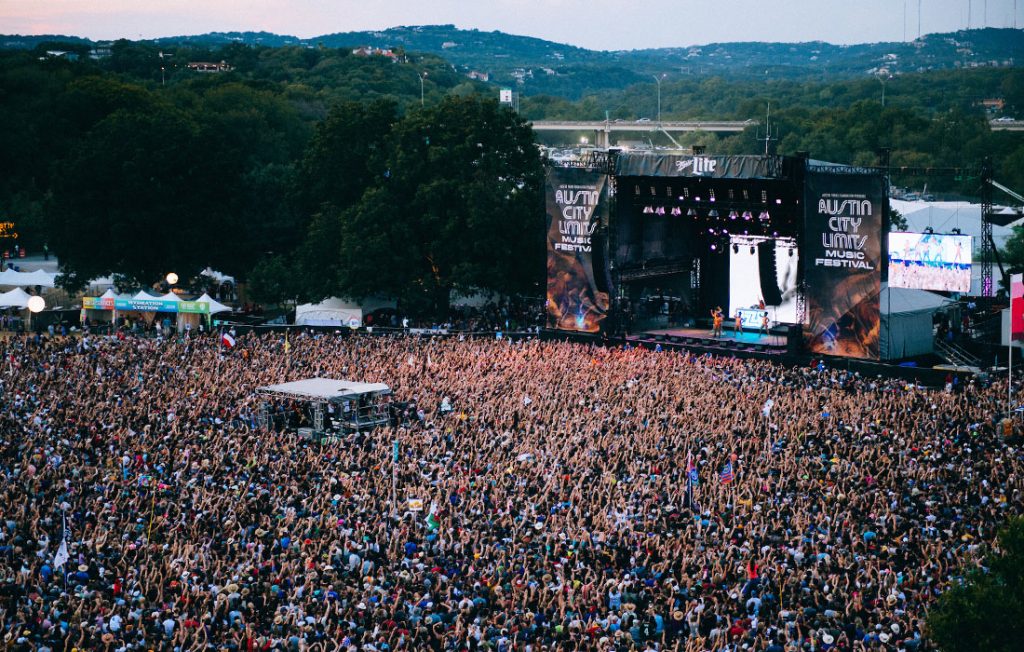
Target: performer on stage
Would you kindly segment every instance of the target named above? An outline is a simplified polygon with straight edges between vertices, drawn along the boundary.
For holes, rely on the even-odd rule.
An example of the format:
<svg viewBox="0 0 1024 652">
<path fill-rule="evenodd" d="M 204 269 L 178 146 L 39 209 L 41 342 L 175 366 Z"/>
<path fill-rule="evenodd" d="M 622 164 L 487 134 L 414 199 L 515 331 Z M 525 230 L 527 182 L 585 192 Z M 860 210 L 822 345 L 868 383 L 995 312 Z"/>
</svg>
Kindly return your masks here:
<svg viewBox="0 0 1024 652">
<path fill-rule="evenodd" d="M 713 328 L 712 335 L 717 338 L 721 336 L 722 332 L 724 317 L 721 307 L 720 306 L 711 311 L 711 315 L 713 319 Z"/>
<path fill-rule="evenodd" d="M 741 314 L 738 310 L 735 316 L 735 329 L 734 336 L 739 337 L 742 333 L 742 318 Z"/>
<path fill-rule="evenodd" d="M 770 322 L 767 310 L 762 314 L 761 326 L 758 334 L 763 334 L 767 336 L 769 333 L 769 328 Z"/>
</svg>

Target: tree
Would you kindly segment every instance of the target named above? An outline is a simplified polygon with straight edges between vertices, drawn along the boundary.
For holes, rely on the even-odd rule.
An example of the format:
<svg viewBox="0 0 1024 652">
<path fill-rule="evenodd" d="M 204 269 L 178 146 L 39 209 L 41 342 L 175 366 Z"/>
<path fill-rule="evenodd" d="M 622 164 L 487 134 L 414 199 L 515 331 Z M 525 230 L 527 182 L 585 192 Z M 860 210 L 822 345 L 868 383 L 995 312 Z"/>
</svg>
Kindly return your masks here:
<svg viewBox="0 0 1024 652">
<path fill-rule="evenodd" d="M 117 273 L 130 277 L 140 284 L 149 285 L 171 270 L 188 279 L 216 259 L 217 241 L 208 237 L 224 221 L 225 207 L 224 179 L 196 124 L 185 114 L 166 105 L 143 113 L 118 110 L 97 124 L 62 165 L 47 212 L 47 229 L 54 252 L 60 259 L 66 287 L 79 288 L 92 278 Z"/>
<path fill-rule="evenodd" d="M 1019 650 L 1024 639 L 1024 518 L 1016 517 L 999 533 L 994 550 L 981 567 L 968 573 L 961 583 L 946 591 L 928 613 L 927 623 L 933 639 L 944 652 L 995 652 Z"/>
<path fill-rule="evenodd" d="M 507 293 L 532 291 L 542 272 L 544 257 L 543 213 L 541 200 L 542 166 L 529 126 L 513 112 L 494 101 L 450 96 L 436 106 L 409 114 L 395 126 L 389 140 L 386 175 L 349 210 L 341 214 L 341 242 L 338 275 L 338 291 L 354 298 L 378 292 L 402 299 L 406 306 L 437 312 L 446 310 L 451 289 L 467 292 L 484 289 Z"/>
</svg>

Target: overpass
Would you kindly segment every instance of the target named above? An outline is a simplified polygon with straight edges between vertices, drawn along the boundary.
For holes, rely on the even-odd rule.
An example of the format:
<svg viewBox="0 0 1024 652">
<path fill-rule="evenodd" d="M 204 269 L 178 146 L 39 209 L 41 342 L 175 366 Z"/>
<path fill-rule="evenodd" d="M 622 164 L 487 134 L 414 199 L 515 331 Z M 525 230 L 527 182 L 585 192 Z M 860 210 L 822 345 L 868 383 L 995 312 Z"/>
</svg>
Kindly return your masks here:
<svg viewBox="0 0 1024 652">
<path fill-rule="evenodd" d="M 996 119 L 989 122 L 990 127 L 992 131 L 1024 131 L 1024 121 L 1016 120 L 1009 121 Z"/>
<path fill-rule="evenodd" d="M 704 131 L 718 133 L 737 133 L 759 123 L 752 120 L 740 121 L 665 121 L 659 122 L 644 119 L 636 121 L 565 121 L 561 120 L 545 121 L 533 121 L 532 126 L 535 131 L 593 131 L 596 135 L 594 145 L 598 147 L 609 147 L 611 132 L 663 132 L 671 138 L 671 133 Z"/>
</svg>

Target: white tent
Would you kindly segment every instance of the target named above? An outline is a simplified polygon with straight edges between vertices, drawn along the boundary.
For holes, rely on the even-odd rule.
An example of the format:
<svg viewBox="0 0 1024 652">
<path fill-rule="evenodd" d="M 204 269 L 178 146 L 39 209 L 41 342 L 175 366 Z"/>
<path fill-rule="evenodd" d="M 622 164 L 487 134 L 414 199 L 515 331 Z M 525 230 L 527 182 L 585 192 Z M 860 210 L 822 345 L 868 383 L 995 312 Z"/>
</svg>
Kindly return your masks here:
<svg viewBox="0 0 1024 652">
<path fill-rule="evenodd" d="M 179 302 L 183 300 L 180 297 L 172 292 L 169 292 L 157 298 L 164 301 L 168 301 Z"/>
<path fill-rule="evenodd" d="M 362 325 L 366 315 L 380 308 L 395 308 L 395 301 L 375 297 L 371 297 L 359 302 L 341 298 L 333 297 L 316 304 L 302 304 L 296 307 L 295 325 L 333 326 L 352 325 Z"/>
<path fill-rule="evenodd" d="M 135 300 L 154 300 L 160 298 L 156 296 L 149 294 L 144 291 L 140 291 L 132 298 Z"/>
<path fill-rule="evenodd" d="M 899 288 L 890 288 L 884 283 L 880 296 L 881 320 L 880 356 L 882 360 L 891 360 L 928 354 L 934 352 L 933 317 L 937 311 L 955 302 L 935 293 L 919 290 Z"/>
<path fill-rule="evenodd" d="M 0 294 L 0 308 L 6 308 L 13 307 L 23 309 L 27 308 L 30 295 L 20 288 L 16 288 L 5 293 Z"/>
<path fill-rule="evenodd" d="M 5 269 L 0 274 L 0 285 L 21 287 L 30 286 L 55 287 L 55 281 L 57 274 L 42 270 L 38 270 L 31 272 L 21 272 L 10 269 Z"/>
<path fill-rule="evenodd" d="M 220 303 L 211 297 L 206 293 L 194 300 L 197 302 L 205 302 L 209 304 L 209 314 L 215 314 L 226 311 L 231 311 L 230 307 Z"/>
<path fill-rule="evenodd" d="M 116 300 L 118 297 L 116 293 L 114 292 L 112 288 L 109 288 L 99 297 L 101 300 L 106 299 L 112 299 Z"/>
</svg>

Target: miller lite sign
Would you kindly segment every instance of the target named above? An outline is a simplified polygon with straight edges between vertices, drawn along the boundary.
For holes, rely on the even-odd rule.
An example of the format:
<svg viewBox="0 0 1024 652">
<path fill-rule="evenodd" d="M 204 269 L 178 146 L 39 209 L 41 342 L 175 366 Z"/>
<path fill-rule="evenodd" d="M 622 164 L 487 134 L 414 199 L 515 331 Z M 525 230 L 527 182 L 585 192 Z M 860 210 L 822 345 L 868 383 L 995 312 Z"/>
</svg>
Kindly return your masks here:
<svg viewBox="0 0 1024 652">
<path fill-rule="evenodd" d="M 677 161 L 676 164 L 677 171 L 683 172 L 689 169 L 691 173 L 698 176 L 709 175 L 714 175 L 718 161 L 712 158 L 699 156 L 695 156 L 690 159 Z"/>
</svg>

